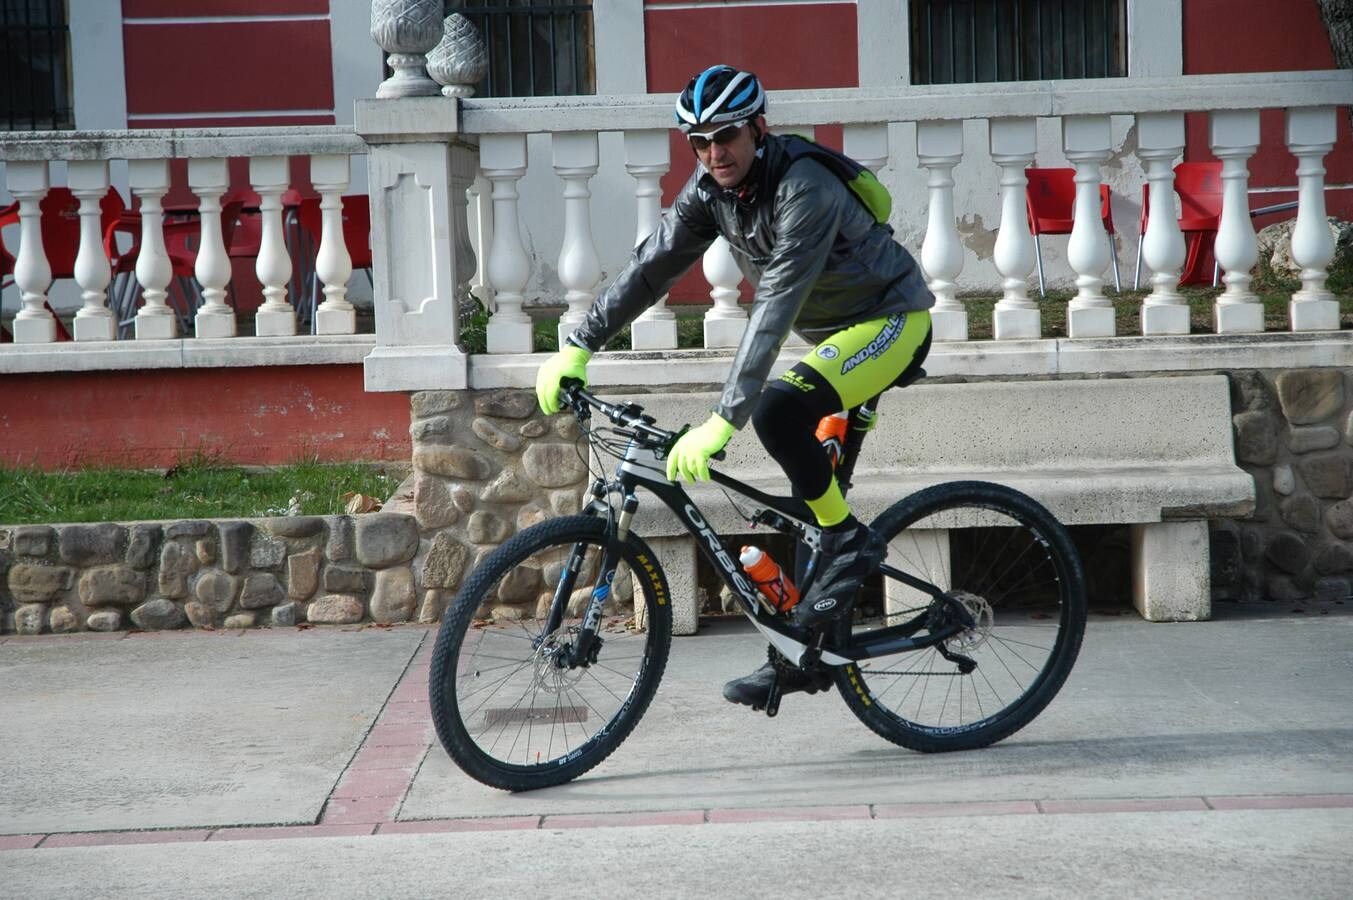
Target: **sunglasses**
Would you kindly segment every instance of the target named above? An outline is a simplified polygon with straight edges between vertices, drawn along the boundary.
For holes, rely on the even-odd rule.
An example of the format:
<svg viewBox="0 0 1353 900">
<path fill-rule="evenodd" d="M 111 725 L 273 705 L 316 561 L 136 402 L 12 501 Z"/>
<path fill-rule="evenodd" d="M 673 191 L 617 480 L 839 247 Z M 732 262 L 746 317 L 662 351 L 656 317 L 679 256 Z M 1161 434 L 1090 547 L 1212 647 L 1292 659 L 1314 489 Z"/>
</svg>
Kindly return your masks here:
<svg viewBox="0 0 1353 900">
<path fill-rule="evenodd" d="M 726 125 L 712 132 L 703 133 L 691 132 L 687 134 L 691 146 L 698 151 L 706 151 L 713 142 L 724 147 L 736 140 L 742 129 L 746 125 L 748 120 L 740 120 Z"/>
</svg>

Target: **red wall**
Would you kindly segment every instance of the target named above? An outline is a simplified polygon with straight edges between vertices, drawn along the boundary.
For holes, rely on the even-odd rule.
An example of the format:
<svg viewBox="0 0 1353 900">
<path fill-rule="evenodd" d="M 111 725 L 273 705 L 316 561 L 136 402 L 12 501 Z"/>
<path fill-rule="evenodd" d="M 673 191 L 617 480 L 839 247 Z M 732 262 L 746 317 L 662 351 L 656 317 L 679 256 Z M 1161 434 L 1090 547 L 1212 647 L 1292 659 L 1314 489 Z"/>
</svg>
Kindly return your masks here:
<svg viewBox="0 0 1353 900">
<path fill-rule="evenodd" d="M 1236 0 L 1183 0 L 1184 75 L 1334 69 L 1332 51 L 1315 0 L 1245 0 L 1243 16 L 1236 13 Z M 1296 161 L 1285 146 L 1285 113 L 1281 110 L 1264 110 L 1261 114 L 1261 146 L 1250 161 L 1251 187 L 1294 186 Z M 1337 114 L 1338 131 L 1334 150 L 1324 159 L 1328 184 L 1353 183 L 1353 135 L 1350 130 L 1347 106 Z M 1185 160 L 1213 160 L 1208 138 L 1207 114 L 1193 113 L 1188 115 Z M 1353 190 L 1327 190 L 1326 201 L 1331 214 L 1353 219 Z M 1279 192 L 1252 199 L 1254 207 L 1296 199 L 1296 192 Z M 1261 227 L 1276 219 L 1263 219 L 1255 223 Z M 1292 211 L 1280 215 L 1290 219 Z"/>
<path fill-rule="evenodd" d="M 708 1 L 695 10 L 688 2 L 676 7 L 662 2 L 650 2 L 645 10 L 647 89 L 650 93 L 679 92 L 698 71 L 721 62 L 755 72 L 769 91 L 858 86 L 857 26 L 853 4 L 814 4 L 726 6 Z M 662 180 L 664 206 L 670 204 L 695 167 L 695 158 L 683 136 L 674 131 L 671 137 L 672 170 Z M 671 293 L 672 302 L 709 303 L 708 285 L 696 269 L 675 287 Z M 817 128 L 816 137 L 823 142 L 840 147 L 840 126 Z M 775 127 L 775 107 L 771 104 L 767 121 Z M 742 284 L 744 299 L 750 298 L 750 286 Z"/>
<path fill-rule="evenodd" d="M 361 365 L 341 365 L 6 375 L 4 392 L 0 392 L 0 465 L 33 464 L 49 470 L 78 465 L 112 465 L 136 468 L 167 467 L 198 450 L 241 464 L 282 464 L 313 457 L 328 461 L 409 459 L 411 452 L 408 397 L 402 393 L 366 393 Z"/>
</svg>

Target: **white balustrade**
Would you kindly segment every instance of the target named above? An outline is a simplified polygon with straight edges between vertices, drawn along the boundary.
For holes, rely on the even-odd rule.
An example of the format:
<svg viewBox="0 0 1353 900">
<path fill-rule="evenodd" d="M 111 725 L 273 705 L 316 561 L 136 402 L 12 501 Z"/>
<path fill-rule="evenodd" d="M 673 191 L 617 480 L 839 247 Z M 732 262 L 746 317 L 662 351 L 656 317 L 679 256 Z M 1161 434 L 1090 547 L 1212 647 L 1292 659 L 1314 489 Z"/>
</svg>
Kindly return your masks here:
<svg viewBox="0 0 1353 900">
<path fill-rule="evenodd" d="M 661 178 L 670 169 L 670 146 L 667 132 L 660 130 L 626 131 L 624 138 L 626 172 L 636 181 L 636 246 L 642 243 L 659 225 L 661 214 Z M 631 324 L 631 347 L 636 350 L 676 349 L 678 342 L 675 313 L 666 306 L 667 297 L 663 296 Z"/>
<path fill-rule="evenodd" d="M 479 251 L 476 255 L 476 268 L 470 284 L 470 293 L 490 314 L 495 311 L 494 291 L 487 272 L 489 257 L 488 248 L 492 245 L 493 227 L 493 214 L 492 185 L 481 172 L 474 179 L 467 193 L 468 215 L 476 225 L 476 233 Z"/>
<path fill-rule="evenodd" d="M 489 353 L 530 353 L 533 348 L 531 319 L 523 310 L 524 290 L 530 275 L 530 261 L 525 251 L 520 233 L 517 186 L 527 167 L 527 144 L 525 134 L 483 135 L 480 144 L 480 160 L 484 176 L 492 183 L 493 227 L 487 274 L 494 291 L 496 309 L 487 326 L 487 348 Z"/>
<path fill-rule="evenodd" d="M 582 322 L 596 295 L 594 289 L 602 275 L 591 226 L 589 181 L 598 170 L 598 140 L 595 132 L 557 133 L 552 136 L 553 166 L 556 173 L 564 182 L 564 231 L 558 262 L 559 279 L 566 289 L 565 299 L 568 307 L 558 322 L 558 339 L 561 347 L 567 337 Z"/>
<path fill-rule="evenodd" d="M 1100 168 L 1111 156 L 1110 121 L 1108 116 L 1066 116 L 1062 118 L 1064 153 L 1075 167 L 1076 194 L 1073 211 L 1073 226 L 1068 245 L 1067 260 L 1076 274 L 1077 295 L 1070 301 L 1068 311 L 1068 333 L 1071 338 L 1113 336 L 1115 332 L 1114 312 L 1111 301 L 1102 294 L 1103 274 L 1110 262 L 1107 234 L 1102 222 L 1100 195 Z"/>
<path fill-rule="evenodd" d="M 448 174 L 451 199 L 450 213 L 453 225 L 453 243 L 452 252 L 455 284 L 454 299 L 455 314 L 452 318 L 452 343 L 459 345 L 461 328 L 474 312 L 474 305 L 470 298 L 470 286 L 478 269 L 478 261 L 469 236 L 469 192 L 476 182 L 478 163 L 476 155 L 470 152 L 456 152 L 451 154 L 450 169 Z"/>
<path fill-rule="evenodd" d="M 1149 217 L 1141 251 L 1143 260 L 1151 271 L 1152 293 L 1144 300 L 1141 312 L 1141 334 L 1188 334 L 1190 324 L 1189 307 L 1177 288 L 1187 252 L 1176 212 L 1173 165 L 1176 158 L 1182 155 L 1185 142 L 1184 119 L 1180 113 L 1143 114 L 1137 117 L 1138 155 L 1145 163 L 1149 185 Z"/>
<path fill-rule="evenodd" d="M 289 169 L 287 156 L 264 156 L 250 159 L 249 172 L 253 188 L 260 196 L 261 241 L 255 269 L 265 299 L 255 315 L 255 329 L 258 336 L 292 336 L 296 334 L 296 318 L 294 308 L 288 303 L 287 290 L 292 273 L 292 265 L 283 230 L 281 197 L 289 185 Z"/>
<path fill-rule="evenodd" d="M 1227 111 L 1213 113 L 1210 120 L 1210 141 L 1213 154 L 1222 160 L 1223 204 L 1213 253 L 1224 273 L 1225 291 L 1217 298 L 1214 310 L 1214 326 L 1217 333 L 1263 332 L 1264 328 L 1263 306 L 1250 288 L 1252 279 L 1250 273 L 1257 260 L 1258 248 L 1249 206 L 1247 161 L 1257 148 L 1260 137 L 1260 119 L 1258 111 Z"/>
<path fill-rule="evenodd" d="M 962 341 L 968 338 L 967 312 L 956 296 L 958 278 L 965 260 L 955 217 L 952 169 L 961 161 L 963 150 L 962 121 L 918 122 L 916 135 L 918 163 L 928 170 L 929 203 L 926 233 L 921 250 L 921 265 L 937 302 L 931 311 L 935 341 Z"/>
<path fill-rule="evenodd" d="M 233 273 L 223 234 L 221 197 L 230 184 L 227 162 L 224 158 L 190 159 L 188 166 L 189 186 L 199 199 L 200 243 L 194 267 L 194 274 L 202 289 L 203 303 L 194 316 L 194 334 L 200 338 L 227 338 L 237 336 L 237 325 L 234 312 L 225 301 L 226 291 Z"/>
<path fill-rule="evenodd" d="M 138 159 L 129 161 L 129 185 L 140 201 L 141 237 L 135 268 L 136 278 L 142 289 L 143 304 L 135 317 L 135 337 L 139 340 L 159 340 L 176 338 L 179 333 L 177 316 L 167 303 L 167 289 L 173 274 L 164 239 L 161 199 L 170 187 L 169 161 L 162 159 Z"/>
<path fill-rule="evenodd" d="M 1334 240 L 1326 218 L 1323 158 L 1332 150 L 1336 135 L 1336 111 L 1332 106 L 1289 110 L 1287 116 L 1287 143 L 1292 154 L 1297 157 L 1298 215 L 1292 234 L 1291 245 L 1293 261 L 1301 267 L 1302 288 L 1292 296 L 1289 312 L 1292 331 L 1334 330 L 1339 328 L 1339 306 L 1325 286 L 1328 267 L 1334 256 Z"/>
<path fill-rule="evenodd" d="M 720 237 L 713 242 L 702 258 L 703 275 L 711 286 L 710 296 L 714 306 L 705 314 L 703 323 L 704 345 L 708 348 L 737 347 L 747 326 L 747 313 L 738 305 L 740 294 L 738 286 L 743 278 L 733 256 L 733 252 L 724 238 Z"/>
<path fill-rule="evenodd" d="M 311 159 L 311 181 L 321 198 L 321 237 L 315 260 L 315 274 L 323 288 L 324 300 L 317 305 L 313 314 L 314 334 L 353 334 L 356 329 L 355 308 L 346 298 L 348 281 L 352 274 L 352 263 L 344 234 L 342 197 L 350 182 L 350 157 L 343 155 L 313 155 Z M 304 291 L 312 286 L 301 286 Z"/>
<path fill-rule="evenodd" d="M 1035 263 L 1035 249 L 1028 221 L 1026 202 L 1027 179 L 1023 171 L 1032 164 L 1038 150 L 1035 119 L 990 119 L 989 141 L 991 158 L 1001 169 L 1000 179 L 1002 206 L 1000 225 L 994 249 L 994 263 L 1002 278 L 1002 296 L 993 310 L 993 326 L 995 339 L 1035 339 L 1041 336 L 1041 314 L 1037 303 L 1028 296 L 1028 280 Z"/>
<path fill-rule="evenodd" d="M 20 234 L 19 250 L 15 259 L 14 280 L 20 291 L 21 307 L 13 323 L 13 336 L 15 343 L 50 343 L 56 341 L 56 319 L 46 308 L 46 293 L 52 282 L 52 271 L 44 250 L 42 238 L 40 205 L 49 188 L 48 163 L 31 161 L 7 163 L 7 187 L 19 204 Z"/>
<path fill-rule="evenodd" d="M 74 277 L 81 290 L 82 306 L 76 313 L 74 324 L 74 339 L 79 342 L 114 340 L 116 329 L 114 317 L 106 302 L 106 290 L 111 279 L 111 267 L 104 249 L 101 228 L 102 213 L 101 204 L 109 190 L 109 168 L 106 160 L 85 160 L 68 162 L 68 183 L 73 195 L 80 200 L 80 243 L 73 270 Z"/>
<path fill-rule="evenodd" d="M 887 124 L 854 124 L 843 126 L 843 149 L 846 154 L 876 174 L 888 163 L 890 152 Z"/>
</svg>

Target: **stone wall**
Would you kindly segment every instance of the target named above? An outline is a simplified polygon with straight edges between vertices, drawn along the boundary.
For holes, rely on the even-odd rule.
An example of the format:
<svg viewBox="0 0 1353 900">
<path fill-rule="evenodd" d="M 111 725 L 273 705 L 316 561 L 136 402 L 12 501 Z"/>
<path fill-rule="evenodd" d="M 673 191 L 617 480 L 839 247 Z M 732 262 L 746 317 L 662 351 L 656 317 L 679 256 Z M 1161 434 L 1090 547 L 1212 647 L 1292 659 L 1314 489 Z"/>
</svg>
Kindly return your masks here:
<svg viewBox="0 0 1353 900">
<path fill-rule="evenodd" d="M 415 617 L 418 598 L 412 564 L 419 547 L 419 529 L 411 516 L 377 513 L 356 517 L 291 517 L 246 521 L 183 521 L 156 523 L 0 527 L 0 633 L 36 634 L 46 632 L 153 630 L 180 628 L 242 628 L 312 623 L 403 622 Z"/>
<path fill-rule="evenodd" d="M 1298 369 L 1281 371 L 1239 371 L 1230 373 L 1237 462 L 1256 478 L 1256 510 L 1249 519 L 1213 522 L 1213 590 L 1215 598 L 1291 602 L 1309 598 L 1335 600 L 1353 597 L 1353 392 L 1349 388 L 1349 373 L 1341 369 Z"/>
</svg>

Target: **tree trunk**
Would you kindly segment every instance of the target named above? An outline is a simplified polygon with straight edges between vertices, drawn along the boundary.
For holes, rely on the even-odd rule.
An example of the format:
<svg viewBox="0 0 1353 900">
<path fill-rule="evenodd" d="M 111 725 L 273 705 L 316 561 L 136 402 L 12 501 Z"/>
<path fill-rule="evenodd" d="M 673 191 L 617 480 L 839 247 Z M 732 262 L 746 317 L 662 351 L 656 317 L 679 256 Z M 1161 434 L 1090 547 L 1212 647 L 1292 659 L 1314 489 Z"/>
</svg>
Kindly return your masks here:
<svg viewBox="0 0 1353 900">
<path fill-rule="evenodd" d="M 1353 0 L 1316 0 L 1330 41 L 1336 67 L 1343 69 L 1353 69 Z M 1352 125 L 1353 123 L 1353 105 L 1346 108 Z"/>
</svg>

